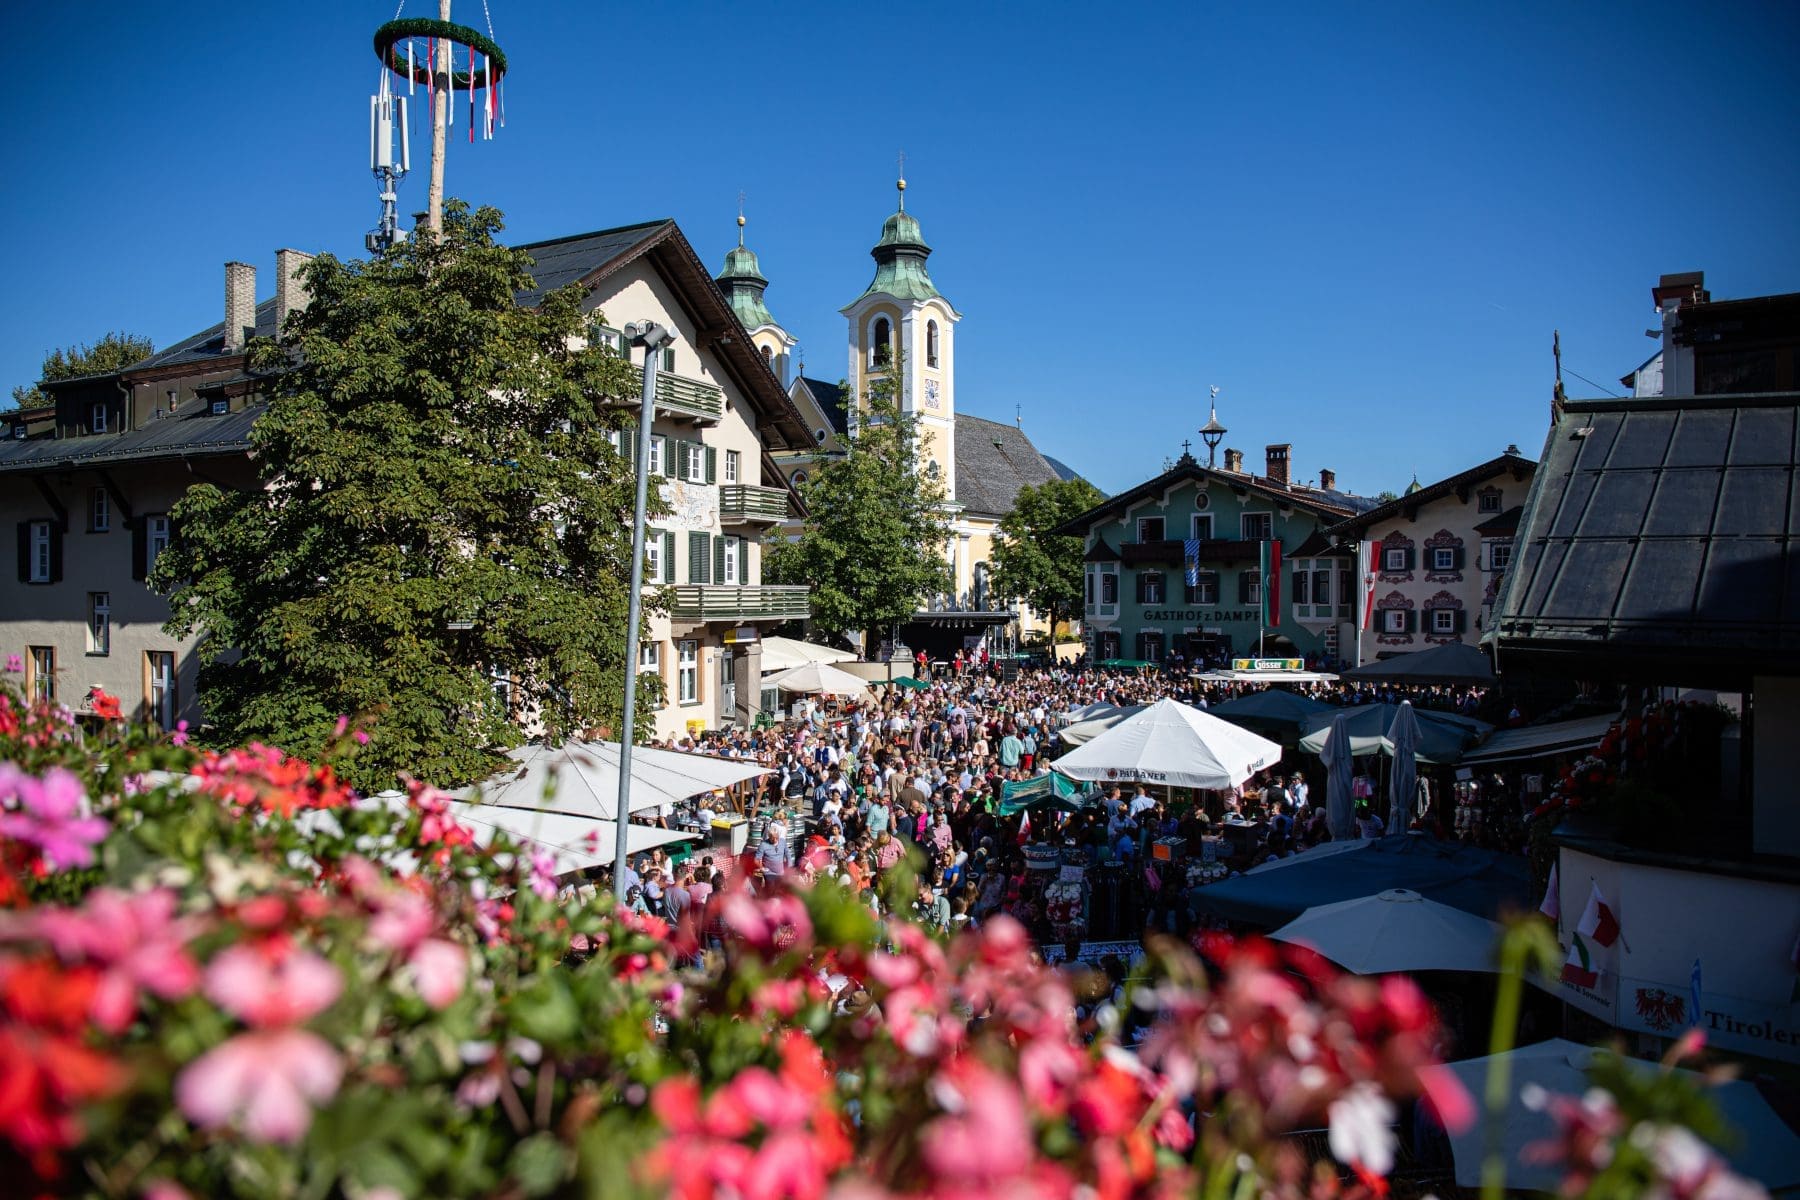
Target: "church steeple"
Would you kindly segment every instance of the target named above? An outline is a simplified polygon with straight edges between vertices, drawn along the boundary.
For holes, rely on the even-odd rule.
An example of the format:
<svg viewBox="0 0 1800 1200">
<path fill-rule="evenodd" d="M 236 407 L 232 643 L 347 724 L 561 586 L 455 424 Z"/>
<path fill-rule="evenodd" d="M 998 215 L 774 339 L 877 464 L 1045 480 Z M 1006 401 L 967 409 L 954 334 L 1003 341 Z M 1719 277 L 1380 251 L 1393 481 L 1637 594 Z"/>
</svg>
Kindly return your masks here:
<svg viewBox="0 0 1800 1200">
<path fill-rule="evenodd" d="M 896 184 L 899 197 L 899 209 L 884 222 L 880 239 L 870 252 L 877 265 L 874 278 L 857 300 L 876 294 L 889 296 L 902 301 L 921 301 L 941 296 L 929 276 L 926 263 L 932 249 L 924 241 L 918 221 L 904 210 L 906 182 L 902 177 Z"/>
<path fill-rule="evenodd" d="M 738 245 L 727 253 L 724 269 L 716 280 L 731 306 L 747 330 L 778 325 L 762 298 L 769 281 L 761 274 L 757 256 L 743 244 L 746 219 L 741 211 L 737 217 L 738 231 Z"/>
</svg>

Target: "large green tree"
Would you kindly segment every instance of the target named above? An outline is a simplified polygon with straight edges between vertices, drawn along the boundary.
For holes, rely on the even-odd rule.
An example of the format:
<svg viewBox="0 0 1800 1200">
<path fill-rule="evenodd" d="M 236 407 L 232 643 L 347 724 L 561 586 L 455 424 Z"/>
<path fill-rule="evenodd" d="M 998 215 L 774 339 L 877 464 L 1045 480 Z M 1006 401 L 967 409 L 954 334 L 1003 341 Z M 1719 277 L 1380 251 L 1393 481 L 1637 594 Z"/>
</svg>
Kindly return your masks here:
<svg viewBox="0 0 1800 1200">
<path fill-rule="evenodd" d="M 367 720 L 370 739 L 348 768 L 361 787 L 388 786 L 403 772 L 449 786 L 485 776 L 524 719 L 540 721 L 551 738 L 617 720 L 622 703 L 632 492 L 629 471 L 608 440 L 621 419 L 608 399 L 637 395 L 637 372 L 610 351 L 578 342 L 588 323 L 575 286 L 551 293 L 534 310 L 517 306 L 514 295 L 531 286 L 528 255 L 498 244 L 499 213 L 453 204 L 441 240 L 418 237 L 364 262 L 321 255 L 304 268 L 310 302 L 275 341 L 253 343 L 250 363 L 266 375 L 267 408 L 250 435 L 261 486 L 245 492 L 198 484 L 174 510 L 174 543 L 157 560 L 151 583 L 172 596 L 171 634 L 203 633 L 200 696 L 220 743 L 259 740 L 307 753 L 329 741 L 342 714 Z"/>
<path fill-rule="evenodd" d="M 886 379 L 875 385 L 859 417 L 846 454 L 820 466 L 799 488 L 811 517 L 796 541 L 773 540 L 765 544 L 763 574 L 772 583 L 809 584 L 813 626 L 830 635 L 879 632 L 916 613 L 931 594 L 945 590 L 951 581 L 945 551 L 950 528 L 944 512 L 945 490 L 934 474 L 918 468 L 916 421 L 894 403 L 902 368 L 899 362 Z"/>
<path fill-rule="evenodd" d="M 1053 635 L 1058 621 L 1074 618 L 1083 609 L 1083 538 L 1051 534 L 1052 530 L 1100 503 L 1105 496 L 1087 480 L 1077 477 L 1021 487 L 1011 511 L 1002 518 L 992 553 L 992 578 L 997 592 L 1004 597 L 1023 601 L 1048 620 Z"/>
<path fill-rule="evenodd" d="M 79 344 L 52 351 L 43 361 L 38 382 L 51 382 L 88 375 L 114 372 L 136 364 L 154 353 L 154 345 L 149 338 L 120 331 L 107 333 L 96 342 Z M 27 386 L 15 386 L 11 393 L 13 405 L 20 408 L 34 407 L 47 400 L 37 383 Z"/>
</svg>

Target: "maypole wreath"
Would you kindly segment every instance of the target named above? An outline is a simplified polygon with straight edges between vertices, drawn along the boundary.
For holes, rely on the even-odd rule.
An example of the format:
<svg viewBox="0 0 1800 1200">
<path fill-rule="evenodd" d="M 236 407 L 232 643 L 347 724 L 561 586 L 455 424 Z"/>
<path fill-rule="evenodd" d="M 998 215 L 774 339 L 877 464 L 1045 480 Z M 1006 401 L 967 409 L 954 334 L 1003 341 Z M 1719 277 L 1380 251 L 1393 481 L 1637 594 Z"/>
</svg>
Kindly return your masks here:
<svg viewBox="0 0 1800 1200">
<path fill-rule="evenodd" d="M 374 35 L 374 49 L 383 66 L 407 80 L 409 88 L 422 84 L 429 92 L 445 77 L 452 101 L 457 91 L 466 91 L 469 98 L 469 140 L 473 142 L 477 123 L 481 125 L 484 140 L 492 138 L 496 124 L 504 128 L 504 96 L 500 85 L 507 69 L 506 57 L 493 38 L 469 26 L 432 18 L 398 18 L 381 26 Z M 440 45 L 449 45 L 450 66 L 447 76 L 436 70 Z M 449 124 L 455 124 L 455 103 L 449 105 Z M 423 55 L 416 52 L 415 43 L 422 38 L 425 43 Z M 467 54 L 466 67 L 459 65 L 459 49 Z M 477 90 L 486 93 L 479 106 L 475 97 Z"/>
</svg>

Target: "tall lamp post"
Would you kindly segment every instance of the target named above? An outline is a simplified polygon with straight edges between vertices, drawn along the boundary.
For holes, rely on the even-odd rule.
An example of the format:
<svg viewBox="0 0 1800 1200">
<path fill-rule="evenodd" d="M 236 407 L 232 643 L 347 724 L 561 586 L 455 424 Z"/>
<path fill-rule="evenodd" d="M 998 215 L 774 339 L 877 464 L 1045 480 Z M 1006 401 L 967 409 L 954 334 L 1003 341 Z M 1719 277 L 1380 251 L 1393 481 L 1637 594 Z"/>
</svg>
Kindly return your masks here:
<svg viewBox="0 0 1800 1200">
<path fill-rule="evenodd" d="M 629 595 L 625 687 L 620 748 L 618 793 L 615 813 L 616 829 L 614 872 L 615 897 L 625 899 L 630 807 L 631 761 L 635 723 L 635 699 L 638 664 L 648 483 L 657 371 L 657 352 L 674 341 L 674 332 L 662 325 L 649 321 L 626 324 L 623 331 L 631 344 L 645 347 L 635 472 L 636 482 Z"/>
</svg>

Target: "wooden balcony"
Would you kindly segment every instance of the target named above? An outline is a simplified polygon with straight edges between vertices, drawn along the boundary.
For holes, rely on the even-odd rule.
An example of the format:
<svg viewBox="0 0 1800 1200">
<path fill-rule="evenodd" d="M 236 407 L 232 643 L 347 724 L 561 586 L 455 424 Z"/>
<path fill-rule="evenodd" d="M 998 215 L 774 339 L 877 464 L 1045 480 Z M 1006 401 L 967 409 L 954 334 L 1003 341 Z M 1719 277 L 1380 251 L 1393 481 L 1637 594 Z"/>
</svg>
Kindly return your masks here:
<svg viewBox="0 0 1800 1200">
<path fill-rule="evenodd" d="M 802 585 L 728 585 L 686 584 L 669 587 L 670 616 L 675 620 L 693 622 L 748 622 L 805 619 L 810 616 L 809 587 Z"/>
<path fill-rule="evenodd" d="M 720 516 L 723 524 L 772 524 L 787 520 L 790 515 L 787 494 L 783 489 L 741 484 L 726 484 L 720 486 Z"/>
<path fill-rule="evenodd" d="M 722 420 L 724 409 L 723 390 L 711 384 L 660 370 L 656 376 L 656 418 L 707 426 L 716 425 Z M 642 399 L 635 393 L 613 400 L 614 406 L 638 410 Z"/>
</svg>

